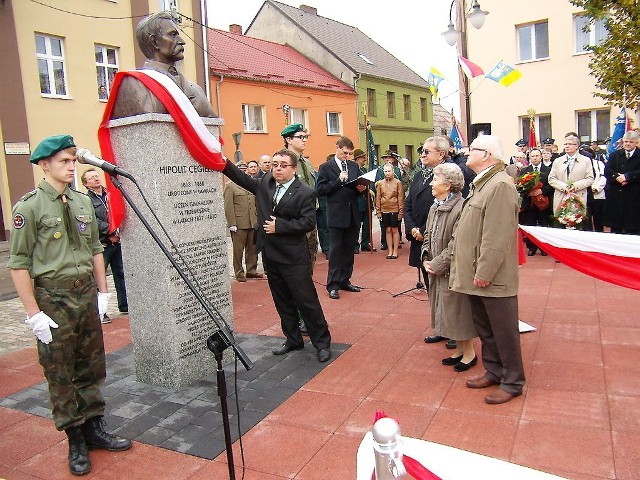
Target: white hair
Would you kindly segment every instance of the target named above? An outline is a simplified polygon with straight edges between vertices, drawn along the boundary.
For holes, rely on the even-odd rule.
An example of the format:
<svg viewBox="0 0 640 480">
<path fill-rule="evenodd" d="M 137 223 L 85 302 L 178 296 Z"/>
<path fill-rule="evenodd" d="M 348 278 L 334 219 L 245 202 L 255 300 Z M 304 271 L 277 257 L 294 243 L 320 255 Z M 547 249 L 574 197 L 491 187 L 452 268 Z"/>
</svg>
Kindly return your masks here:
<svg viewBox="0 0 640 480">
<path fill-rule="evenodd" d="M 487 150 L 495 159 L 503 161 L 504 156 L 504 149 L 501 140 L 497 136 L 493 135 L 479 135 L 472 143 L 472 147 L 482 148 Z"/>
</svg>

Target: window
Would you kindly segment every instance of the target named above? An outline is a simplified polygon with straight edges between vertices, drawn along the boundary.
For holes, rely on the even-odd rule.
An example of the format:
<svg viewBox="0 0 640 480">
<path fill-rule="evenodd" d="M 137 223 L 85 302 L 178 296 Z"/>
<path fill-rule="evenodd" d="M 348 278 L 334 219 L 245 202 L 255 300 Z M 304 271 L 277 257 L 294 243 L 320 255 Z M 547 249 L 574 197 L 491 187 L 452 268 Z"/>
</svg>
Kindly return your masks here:
<svg viewBox="0 0 640 480">
<path fill-rule="evenodd" d="M 178 9 L 178 4 L 177 0 L 159 0 L 159 3 L 160 11 L 177 11 Z"/>
<path fill-rule="evenodd" d="M 245 132 L 265 132 L 264 106 L 243 104 L 242 106 L 243 114 L 243 127 Z"/>
<path fill-rule="evenodd" d="M 388 90 L 387 95 L 387 102 L 388 118 L 395 118 L 396 114 L 395 109 L 395 93 L 393 92 L 389 92 Z"/>
<path fill-rule="evenodd" d="M 412 145 L 405 145 L 405 158 L 407 158 L 411 163 L 412 166 L 413 164 L 413 158 L 414 146 Z"/>
<path fill-rule="evenodd" d="M 549 54 L 548 22 L 544 22 L 526 25 L 517 27 L 518 42 L 519 50 L 519 61 L 525 61 L 548 58 Z"/>
<path fill-rule="evenodd" d="M 294 108 L 290 108 L 289 112 L 290 124 L 294 124 L 299 123 L 306 127 L 308 126 L 308 119 L 307 110 L 300 109 Z"/>
<path fill-rule="evenodd" d="M 340 135 L 342 131 L 341 114 L 336 112 L 327 112 L 327 133 L 330 135 Z"/>
<path fill-rule="evenodd" d="M 537 139 L 539 143 L 546 138 L 552 137 L 552 133 L 551 114 L 535 115 L 534 118 L 534 123 Z M 529 137 L 529 133 L 530 123 L 529 116 L 520 117 L 521 130 L 522 134 L 521 138 L 527 140 Z"/>
<path fill-rule="evenodd" d="M 585 15 L 576 15 L 574 18 L 575 52 L 576 53 L 581 53 L 588 52 L 588 46 L 593 46 L 600 45 L 605 39 L 608 33 L 604 19 L 600 19 L 592 21 Z M 587 31 L 584 31 L 586 27 Z"/>
<path fill-rule="evenodd" d="M 404 118 L 406 120 L 411 120 L 411 99 L 410 95 L 403 95 Z"/>
<path fill-rule="evenodd" d="M 367 107 L 368 115 L 371 116 L 377 116 L 376 109 L 376 90 L 374 89 L 367 89 Z"/>
<path fill-rule="evenodd" d="M 38 66 L 41 95 L 48 97 L 67 97 L 68 91 L 65 68 L 63 42 L 61 38 L 35 34 L 36 55 Z"/>
<path fill-rule="evenodd" d="M 420 111 L 421 121 L 423 122 L 427 122 L 428 120 L 428 103 L 426 98 L 422 97 L 420 99 Z"/>
<path fill-rule="evenodd" d="M 117 48 L 95 44 L 95 50 L 96 68 L 98 92 L 99 100 L 103 100 L 106 101 L 110 92 L 114 77 L 118 70 Z"/>
<path fill-rule="evenodd" d="M 593 140 L 602 140 L 606 138 L 610 135 L 610 110 L 606 109 L 601 110 L 581 111 L 576 112 L 577 118 L 577 132 L 581 142 L 589 142 Z"/>
<path fill-rule="evenodd" d="M 368 64 L 373 65 L 375 64 L 365 55 L 361 53 L 357 53 L 358 58 L 359 57 Z"/>
</svg>

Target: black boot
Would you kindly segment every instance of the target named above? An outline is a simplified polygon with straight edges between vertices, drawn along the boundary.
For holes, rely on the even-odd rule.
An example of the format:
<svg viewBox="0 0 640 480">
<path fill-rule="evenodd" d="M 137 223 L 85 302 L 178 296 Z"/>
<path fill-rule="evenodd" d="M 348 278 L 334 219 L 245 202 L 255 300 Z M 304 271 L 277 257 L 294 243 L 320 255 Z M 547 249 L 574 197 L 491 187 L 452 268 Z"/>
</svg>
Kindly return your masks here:
<svg viewBox="0 0 640 480">
<path fill-rule="evenodd" d="M 82 428 L 88 449 L 104 449 L 110 451 L 121 451 L 129 449 L 132 445 L 130 440 L 112 435 L 106 432 L 104 429 L 102 415 L 88 419 L 82 426 Z"/>
<path fill-rule="evenodd" d="M 88 454 L 87 445 L 81 429 L 79 426 L 67 428 L 64 432 L 68 435 L 69 449 L 68 459 L 70 472 L 74 475 L 83 475 L 89 473 L 91 470 L 91 463 Z"/>
</svg>

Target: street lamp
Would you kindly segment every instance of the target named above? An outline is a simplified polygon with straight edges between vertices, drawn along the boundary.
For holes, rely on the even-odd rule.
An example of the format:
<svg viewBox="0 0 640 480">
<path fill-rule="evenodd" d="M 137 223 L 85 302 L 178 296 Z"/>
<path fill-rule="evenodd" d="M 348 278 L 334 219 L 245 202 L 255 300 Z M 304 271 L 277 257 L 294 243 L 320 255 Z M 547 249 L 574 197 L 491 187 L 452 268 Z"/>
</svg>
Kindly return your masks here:
<svg viewBox="0 0 640 480">
<path fill-rule="evenodd" d="M 482 10 L 477 0 L 473 0 L 470 10 L 466 17 L 470 22 L 474 28 L 479 29 L 483 26 L 486 18 L 489 12 Z M 459 34 L 466 35 L 465 30 L 459 31 L 455 29 L 452 19 L 452 14 L 453 6 L 457 0 L 452 0 L 449 17 L 449 23 L 447 31 L 443 32 L 442 34 L 446 41 L 450 46 L 454 46 L 457 42 Z"/>
<path fill-rule="evenodd" d="M 472 26 L 477 29 L 482 27 L 489 12 L 482 10 L 477 0 L 473 0 L 469 11 L 465 17 L 461 18 L 459 16 L 459 21 L 461 26 L 459 31 L 455 27 L 452 18 L 453 7 L 457 0 L 452 0 L 450 8 L 448 30 L 442 33 L 445 40 L 449 45 L 453 46 L 457 43 L 459 35 L 461 38 L 461 56 L 467 58 L 467 38 L 465 24 L 467 18 Z M 464 96 L 466 137 L 467 142 L 471 144 L 471 125 L 470 104 L 469 87 L 468 80 L 465 74 L 460 71 L 459 73 L 462 86 L 461 93 Z M 462 4 L 459 7 L 459 12 L 464 12 L 464 0 L 461 0 Z"/>
</svg>

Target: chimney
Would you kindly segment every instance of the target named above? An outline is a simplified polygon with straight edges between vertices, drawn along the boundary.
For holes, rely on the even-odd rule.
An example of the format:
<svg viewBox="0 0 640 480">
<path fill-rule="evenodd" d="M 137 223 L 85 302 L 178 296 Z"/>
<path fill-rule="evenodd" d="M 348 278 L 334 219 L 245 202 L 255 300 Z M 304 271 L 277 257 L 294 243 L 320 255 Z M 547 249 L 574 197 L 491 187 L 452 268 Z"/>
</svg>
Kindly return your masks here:
<svg viewBox="0 0 640 480">
<path fill-rule="evenodd" d="M 317 17 L 317 8 L 315 7 L 304 5 L 300 5 L 299 9 L 306 13 L 316 15 Z"/>
<path fill-rule="evenodd" d="M 230 25 L 229 26 L 229 32 L 235 34 L 242 35 L 242 26 L 238 24 L 232 24 Z"/>
</svg>

